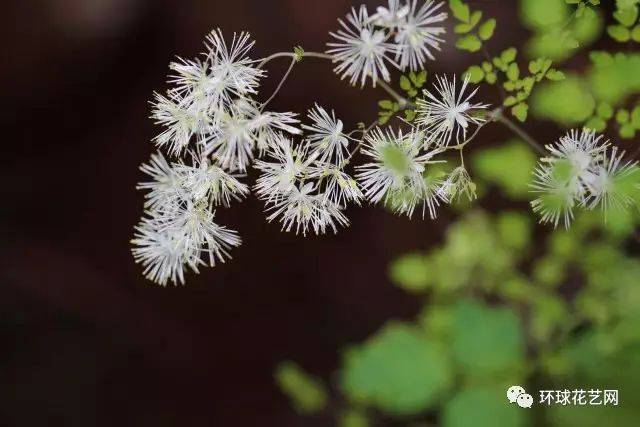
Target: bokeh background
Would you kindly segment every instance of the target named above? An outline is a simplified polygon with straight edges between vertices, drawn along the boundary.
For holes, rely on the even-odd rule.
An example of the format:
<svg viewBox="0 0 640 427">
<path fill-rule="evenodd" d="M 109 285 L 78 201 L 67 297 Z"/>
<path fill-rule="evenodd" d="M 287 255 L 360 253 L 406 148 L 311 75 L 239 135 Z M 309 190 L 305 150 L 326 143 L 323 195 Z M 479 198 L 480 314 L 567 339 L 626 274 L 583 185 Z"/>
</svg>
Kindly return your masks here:
<svg viewBox="0 0 640 427">
<path fill-rule="evenodd" d="M 254 197 L 219 213 L 223 223 L 239 231 L 244 241 L 229 263 L 189 276 L 187 286 L 160 288 L 145 280 L 128 250 L 133 226 L 142 212 L 143 197 L 134 187 L 142 176 L 137 167 L 155 150 L 150 140 L 158 131 L 149 118 L 151 92 L 164 90 L 168 63 L 177 55 L 195 57 L 207 32 L 219 26 L 225 34 L 248 29 L 257 42 L 251 56 L 257 58 L 298 45 L 319 52 L 352 3 L 346 0 L 236 0 L 232 1 L 104 0 L 5 1 L 3 5 L 0 124 L 3 150 L 0 258 L 0 424 L 8 426 L 88 426 L 92 425 L 181 426 L 308 426 L 310 422 L 297 416 L 273 382 L 273 369 L 284 358 L 303 361 L 307 370 L 330 382 L 344 346 L 364 339 L 390 318 L 409 318 L 419 310 L 422 302 L 391 285 L 387 277 L 388 261 L 409 250 L 425 250 L 442 239 L 444 229 L 457 215 L 445 209 L 437 221 L 399 218 L 380 208 L 350 208 L 351 227 L 334 236 L 304 238 L 280 232 L 279 225 L 266 223 L 261 204 Z M 274 110 L 303 112 L 316 102 L 334 109 L 349 127 L 375 119 L 382 92 L 352 88 L 334 76 L 329 63 L 309 58 L 300 63 L 272 105 Z M 528 37 L 516 20 L 518 1 L 470 1 L 500 22 L 500 31 L 492 41 L 497 51 Z M 471 62 L 448 46 L 429 67 L 429 72 L 462 72 Z M 271 62 L 263 96 L 270 94 L 289 61 Z M 488 127 L 483 139 L 487 145 L 507 139 L 507 131 Z M 533 129 L 539 138 L 552 138 L 557 132 L 552 125 Z"/>
</svg>

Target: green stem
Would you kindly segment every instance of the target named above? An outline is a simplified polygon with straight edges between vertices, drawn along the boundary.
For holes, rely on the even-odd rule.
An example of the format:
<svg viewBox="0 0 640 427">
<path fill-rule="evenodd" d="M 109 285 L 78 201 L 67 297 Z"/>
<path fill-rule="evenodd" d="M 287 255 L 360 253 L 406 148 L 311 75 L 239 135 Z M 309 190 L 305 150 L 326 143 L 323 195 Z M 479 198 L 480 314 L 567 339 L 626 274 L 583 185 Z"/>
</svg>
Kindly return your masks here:
<svg viewBox="0 0 640 427">
<path fill-rule="evenodd" d="M 262 59 L 256 68 L 263 68 L 266 64 L 272 60 L 283 57 L 289 57 L 295 60 L 298 56 L 292 52 L 279 52 L 271 55 Z M 310 57 L 324 59 L 331 59 L 330 55 L 318 52 L 304 52 L 300 55 L 303 57 Z"/>
</svg>

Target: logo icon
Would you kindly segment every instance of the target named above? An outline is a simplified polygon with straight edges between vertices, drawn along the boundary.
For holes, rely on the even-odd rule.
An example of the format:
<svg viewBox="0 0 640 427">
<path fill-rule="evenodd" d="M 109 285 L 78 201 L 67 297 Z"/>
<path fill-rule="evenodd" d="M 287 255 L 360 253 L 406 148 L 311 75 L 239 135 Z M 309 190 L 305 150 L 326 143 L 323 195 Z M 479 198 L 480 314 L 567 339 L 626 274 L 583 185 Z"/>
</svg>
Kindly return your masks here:
<svg viewBox="0 0 640 427">
<path fill-rule="evenodd" d="M 526 390 L 521 386 L 515 385 L 508 388 L 507 393 L 507 398 L 510 404 L 516 403 L 522 408 L 531 408 L 533 404 L 533 399 L 532 395 L 526 393 Z"/>
</svg>

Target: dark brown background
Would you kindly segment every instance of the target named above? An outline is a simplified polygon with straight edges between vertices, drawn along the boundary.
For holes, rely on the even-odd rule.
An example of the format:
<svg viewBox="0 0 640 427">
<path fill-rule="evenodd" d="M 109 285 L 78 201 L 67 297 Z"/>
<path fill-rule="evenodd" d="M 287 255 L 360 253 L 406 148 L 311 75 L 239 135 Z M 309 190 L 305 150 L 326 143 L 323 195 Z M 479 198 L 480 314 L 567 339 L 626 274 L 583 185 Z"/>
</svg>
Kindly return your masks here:
<svg viewBox="0 0 640 427">
<path fill-rule="evenodd" d="M 164 90 L 168 63 L 175 55 L 196 56 L 206 32 L 219 25 L 228 37 L 233 31 L 250 30 L 257 41 L 252 56 L 256 58 L 300 44 L 308 50 L 323 50 L 328 31 L 337 28 L 336 18 L 348 12 L 350 0 L 236 0 L 230 1 L 54 0 L 5 2 L 3 6 L 0 125 L 3 151 L 0 259 L 0 426 L 88 426 L 92 425 L 181 426 L 291 426 L 332 425 L 328 419 L 307 420 L 297 417 L 274 385 L 271 372 L 278 361 L 289 357 L 329 382 L 339 362 L 339 350 L 375 331 L 387 319 L 409 317 L 419 309 L 420 301 L 394 288 L 385 277 L 388 261 L 408 250 L 425 249 L 439 239 L 454 215 L 445 210 L 437 222 L 397 218 L 378 208 L 352 208 L 349 212 L 353 225 L 335 236 L 304 238 L 280 232 L 278 224 L 267 224 L 259 202 L 252 198 L 220 213 L 222 223 L 239 230 L 244 240 L 231 262 L 189 277 L 187 286 L 160 288 L 143 279 L 128 250 L 133 226 L 142 212 L 142 197 L 133 187 L 142 177 L 137 167 L 155 150 L 149 141 L 158 130 L 147 117 L 152 90 Z M 334 77 L 329 63 L 308 58 L 299 65 L 271 108 L 303 112 L 316 101 L 335 110 L 349 127 L 375 119 L 376 101 L 385 95 L 373 89 L 357 90 Z M 500 34 L 491 47 L 496 51 L 524 36 L 515 19 L 517 1 L 473 2 L 500 20 Z M 428 69 L 433 72 L 461 72 L 467 65 L 449 46 Z M 271 93 L 288 61 L 272 62 L 270 79 L 263 85 L 263 98 Z M 486 143 L 503 141 L 507 134 L 499 129 L 486 132 Z"/>
</svg>

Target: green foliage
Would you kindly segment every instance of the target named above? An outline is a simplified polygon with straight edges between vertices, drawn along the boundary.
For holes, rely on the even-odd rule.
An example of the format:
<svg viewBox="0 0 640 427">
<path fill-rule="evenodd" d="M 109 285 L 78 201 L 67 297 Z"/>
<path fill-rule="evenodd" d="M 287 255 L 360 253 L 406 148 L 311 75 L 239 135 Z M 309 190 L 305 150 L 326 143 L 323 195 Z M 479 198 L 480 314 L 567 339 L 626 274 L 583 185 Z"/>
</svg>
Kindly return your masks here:
<svg viewBox="0 0 640 427">
<path fill-rule="evenodd" d="M 427 265 L 425 257 L 421 254 L 414 253 L 405 255 L 396 260 L 391 264 L 389 273 L 392 281 L 399 286 L 408 291 L 420 291 L 425 290 L 429 283 L 429 269 Z"/>
<path fill-rule="evenodd" d="M 501 146 L 483 149 L 475 154 L 472 159 L 472 167 L 475 175 L 490 183 L 495 184 L 510 197 L 518 199 L 527 199 L 530 197 L 529 192 L 529 185 L 534 168 L 537 160 L 535 154 L 523 143 L 517 140 L 510 140 Z"/>
<path fill-rule="evenodd" d="M 475 387 L 462 390 L 450 401 L 444 406 L 442 427 L 522 427 L 527 425 L 528 413 L 513 405 L 505 404 L 505 387 L 488 387 Z"/>
<path fill-rule="evenodd" d="M 561 81 L 565 79 L 565 74 L 551 67 L 553 61 L 543 58 L 530 61 L 528 68 L 529 74 L 525 76 L 516 61 L 517 50 L 512 47 L 503 51 L 500 55 L 493 58 L 491 62 L 486 61 L 479 65 L 474 65 L 467 69 L 465 75 L 473 83 L 478 83 L 485 81 L 489 84 L 494 84 L 498 79 L 498 74 L 502 75 L 503 86 L 507 96 L 503 102 L 504 107 L 509 107 L 512 115 L 522 122 L 526 121 L 529 108 L 527 101 L 537 83 L 545 79 L 553 81 Z"/>
<path fill-rule="evenodd" d="M 319 380 L 310 376 L 302 370 L 299 366 L 292 362 L 287 361 L 280 364 L 277 368 L 275 374 L 275 380 L 281 391 L 291 399 L 292 404 L 298 413 L 303 414 L 309 414 L 317 412 L 323 409 L 327 402 L 327 392 L 323 383 Z"/>
<path fill-rule="evenodd" d="M 449 5 L 451 12 L 457 23 L 454 28 L 454 32 L 461 35 L 456 42 L 456 47 L 461 50 L 471 52 L 478 52 L 482 47 L 484 42 L 490 40 L 494 33 L 496 27 L 497 21 L 491 17 L 480 23 L 484 14 L 480 11 L 472 11 L 466 3 L 461 0 L 450 0 Z"/>
<path fill-rule="evenodd" d="M 622 139 L 632 139 L 640 128 L 640 105 L 634 104 L 614 110 L 614 106 L 624 104 L 631 95 L 640 91 L 640 54 L 619 54 L 612 55 L 607 52 L 595 51 L 590 56 L 592 64 L 584 78 L 572 75 L 563 81 L 542 85 L 532 96 L 532 111 L 536 117 L 550 119 L 566 126 L 582 125 L 600 132 L 613 125 Z"/>
<path fill-rule="evenodd" d="M 524 361 L 524 341 L 518 318 L 514 312 L 506 308 L 490 308 L 471 300 L 467 300 L 454 305 L 454 321 L 452 326 L 451 339 L 452 354 L 454 359 L 460 366 L 465 376 L 493 381 L 503 378 L 507 379 L 515 377 L 522 370 Z"/>
<path fill-rule="evenodd" d="M 534 33 L 527 45 L 526 51 L 530 57 L 545 57 L 557 61 L 561 61 L 573 55 L 577 49 L 585 47 L 596 41 L 601 31 L 603 24 L 601 13 L 589 6 L 595 6 L 590 2 L 579 2 L 576 10 L 572 12 L 572 5 L 568 4 L 562 0 L 521 0 L 521 16 L 523 23 Z"/>
<path fill-rule="evenodd" d="M 338 427 L 369 427 L 370 425 L 369 421 L 365 413 L 360 411 L 351 409 L 342 414 L 340 418 L 338 423 Z"/>
<path fill-rule="evenodd" d="M 631 40 L 638 42 L 640 39 L 640 25 L 638 25 L 638 4 L 634 1 L 616 1 L 616 9 L 613 14 L 616 24 L 607 27 L 607 32 L 611 38 L 618 42 L 623 43 L 629 42 Z"/>
<path fill-rule="evenodd" d="M 452 384 L 452 369 L 444 349 L 439 343 L 428 340 L 422 331 L 414 326 L 401 323 L 389 323 L 380 331 L 363 344 L 350 349 L 345 353 L 342 377 L 342 387 L 347 396 L 355 403 L 373 405 L 387 412 L 397 414 L 415 414 L 433 406 L 443 397 Z"/>
</svg>

